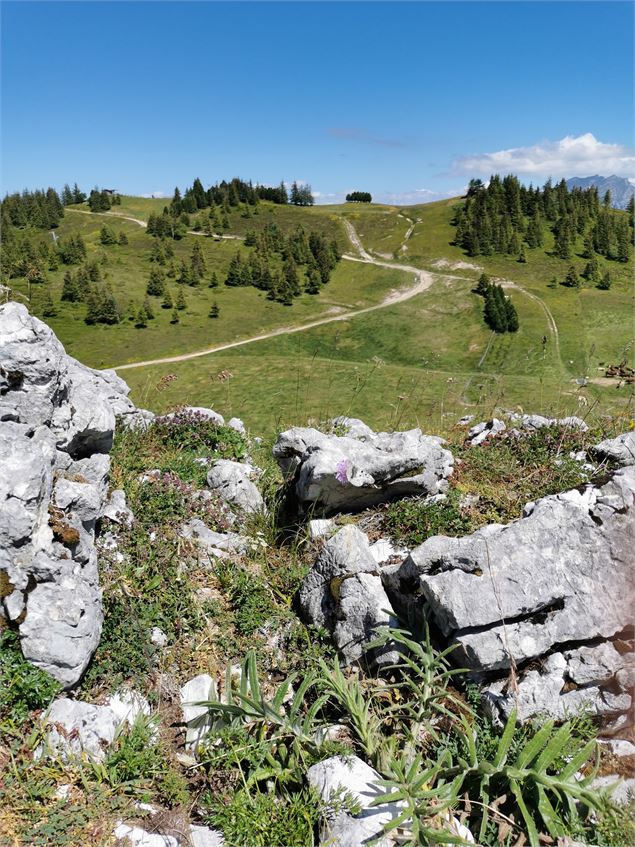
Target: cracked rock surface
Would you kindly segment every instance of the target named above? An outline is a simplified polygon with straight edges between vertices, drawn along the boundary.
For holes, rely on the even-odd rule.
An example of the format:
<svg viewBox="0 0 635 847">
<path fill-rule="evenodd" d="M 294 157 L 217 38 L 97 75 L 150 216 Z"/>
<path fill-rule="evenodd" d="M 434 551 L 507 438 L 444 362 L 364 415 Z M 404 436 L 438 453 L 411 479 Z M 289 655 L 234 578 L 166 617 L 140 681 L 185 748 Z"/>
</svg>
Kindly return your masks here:
<svg viewBox="0 0 635 847">
<path fill-rule="evenodd" d="M 301 508 L 326 515 L 338 512 L 355 512 L 374 505 L 407 496 L 435 495 L 447 491 L 447 480 L 453 469 L 453 455 L 443 447 L 444 440 L 438 437 L 423 435 L 420 429 L 389 433 L 375 433 L 362 422 L 355 419 L 337 419 L 337 428 L 346 431 L 345 435 L 325 434 L 313 428 L 294 427 L 280 434 L 272 451 L 287 481 L 293 482 L 295 494 Z"/>
<path fill-rule="evenodd" d="M 69 357 L 49 326 L 30 315 L 25 306 L 11 302 L 0 307 L 0 481 L 0 617 L 17 627 L 24 656 L 68 688 L 79 680 L 100 640 L 102 612 L 94 539 L 96 525 L 106 506 L 107 484 L 116 415 L 133 416 L 138 412 L 128 398 L 128 387 L 111 371 L 95 371 Z"/>
</svg>

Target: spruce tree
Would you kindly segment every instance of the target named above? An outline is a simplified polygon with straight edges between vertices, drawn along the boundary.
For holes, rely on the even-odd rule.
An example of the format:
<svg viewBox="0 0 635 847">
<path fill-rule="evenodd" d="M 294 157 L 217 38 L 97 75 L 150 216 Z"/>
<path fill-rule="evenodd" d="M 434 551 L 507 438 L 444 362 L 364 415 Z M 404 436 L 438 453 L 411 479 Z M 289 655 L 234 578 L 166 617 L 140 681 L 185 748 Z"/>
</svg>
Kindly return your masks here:
<svg viewBox="0 0 635 847">
<path fill-rule="evenodd" d="M 178 324 L 180 320 L 178 312 L 176 309 L 173 309 L 171 316 L 170 323 L 173 324 Z"/>
<path fill-rule="evenodd" d="M 175 305 L 177 310 L 181 311 L 186 309 L 186 301 L 184 291 L 185 290 L 181 287 L 178 292 L 176 301 Z"/>
<path fill-rule="evenodd" d="M 218 306 L 216 302 L 214 301 L 211 306 L 210 308 L 209 315 L 210 318 L 214 319 L 219 317 L 219 313 L 220 311 Z"/>
<path fill-rule="evenodd" d="M 120 231 L 120 232 L 118 236 L 118 243 L 121 247 L 122 246 L 128 245 L 129 241 L 128 237 L 124 231 Z"/>
<path fill-rule="evenodd" d="M 594 255 L 586 265 L 582 274 L 585 279 L 592 284 L 597 283 L 600 279 L 600 270 L 598 261 L 596 256 Z"/>
<path fill-rule="evenodd" d="M 611 283 L 612 283 L 610 271 L 607 270 L 602 277 L 598 283 L 597 288 L 601 290 L 609 290 L 611 287 Z"/>
<path fill-rule="evenodd" d="M 517 261 L 520 263 L 527 263 L 527 257 L 525 247 L 522 243 L 519 256 Z"/>
<path fill-rule="evenodd" d="M 61 296 L 61 300 L 67 302 L 78 302 L 82 299 L 76 278 L 69 269 L 67 270 L 64 276 Z"/>
<path fill-rule="evenodd" d="M 147 316 L 144 308 L 141 305 L 136 311 L 135 315 L 134 324 L 136 328 L 147 328 Z"/>
<path fill-rule="evenodd" d="M 143 308 L 145 312 L 146 318 L 149 320 L 153 320 L 155 316 L 150 299 L 146 296 L 143 303 Z"/>
<path fill-rule="evenodd" d="M 491 285 L 491 281 L 489 277 L 486 273 L 482 273 L 479 278 L 479 279 L 474 292 L 484 297 Z"/>
<path fill-rule="evenodd" d="M 570 266 L 564 281 L 564 285 L 568 287 L 581 288 L 582 283 L 580 278 L 574 266 Z"/>
<path fill-rule="evenodd" d="M 117 237 L 112 229 L 108 225 L 104 224 L 101 228 L 100 233 L 100 243 L 103 245 L 113 245 L 117 243 Z"/>
<path fill-rule="evenodd" d="M 517 312 L 510 298 L 507 298 L 505 305 L 507 324 L 507 331 L 514 333 L 518 331 L 519 327 L 519 322 Z"/>
<path fill-rule="evenodd" d="M 43 317 L 53 317 L 57 315 L 57 309 L 51 296 L 50 288 L 49 290 L 48 286 L 42 301 L 42 311 Z"/>
<path fill-rule="evenodd" d="M 169 290 L 166 287 L 164 294 L 161 306 L 161 308 L 166 309 L 172 309 L 174 304 L 173 305 L 173 300 Z"/>
<path fill-rule="evenodd" d="M 206 275 L 207 269 L 200 242 L 195 242 L 192 250 L 191 259 L 191 272 L 192 278 L 198 282 Z"/>
<path fill-rule="evenodd" d="M 213 272 L 210 279 L 208 287 L 211 288 L 217 288 L 219 284 L 216 272 Z"/>
<path fill-rule="evenodd" d="M 152 296 L 162 296 L 165 291 L 165 278 L 163 272 L 157 268 L 151 269 L 149 279 L 147 284 L 146 293 Z"/>
<path fill-rule="evenodd" d="M 630 258 L 631 239 L 627 220 L 624 219 L 619 221 L 616 227 L 617 251 L 616 257 L 618 262 L 627 263 Z"/>
</svg>

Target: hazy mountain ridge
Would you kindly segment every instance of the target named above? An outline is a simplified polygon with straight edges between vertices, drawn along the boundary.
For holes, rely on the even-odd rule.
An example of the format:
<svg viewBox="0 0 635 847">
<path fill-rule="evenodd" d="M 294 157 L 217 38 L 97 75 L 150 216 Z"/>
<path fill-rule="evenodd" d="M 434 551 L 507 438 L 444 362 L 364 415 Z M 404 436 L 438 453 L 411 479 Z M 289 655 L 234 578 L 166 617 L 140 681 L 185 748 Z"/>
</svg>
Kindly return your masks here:
<svg viewBox="0 0 635 847">
<path fill-rule="evenodd" d="M 586 177 L 574 177 L 566 180 L 567 187 L 570 189 L 577 187 L 584 189 L 593 185 L 597 187 L 600 197 L 603 197 L 606 191 L 610 189 L 612 201 L 612 207 L 619 209 L 626 209 L 631 196 L 635 195 L 635 186 L 626 178 L 613 175 L 606 177 L 598 175 Z"/>
</svg>

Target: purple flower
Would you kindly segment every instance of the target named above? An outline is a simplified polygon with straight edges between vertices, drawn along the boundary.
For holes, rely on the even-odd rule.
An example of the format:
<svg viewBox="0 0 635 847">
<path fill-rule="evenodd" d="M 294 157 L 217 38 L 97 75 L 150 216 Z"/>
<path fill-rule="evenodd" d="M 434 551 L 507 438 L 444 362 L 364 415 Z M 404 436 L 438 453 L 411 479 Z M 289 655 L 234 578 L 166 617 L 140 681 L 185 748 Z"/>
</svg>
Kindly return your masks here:
<svg viewBox="0 0 635 847">
<path fill-rule="evenodd" d="M 341 484 L 345 484 L 349 481 L 348 476 L 349 467 L 349 463 L 347 459 L 343 459 L 338 463 L 335 476 L 337 480 Z"/>
</svg>

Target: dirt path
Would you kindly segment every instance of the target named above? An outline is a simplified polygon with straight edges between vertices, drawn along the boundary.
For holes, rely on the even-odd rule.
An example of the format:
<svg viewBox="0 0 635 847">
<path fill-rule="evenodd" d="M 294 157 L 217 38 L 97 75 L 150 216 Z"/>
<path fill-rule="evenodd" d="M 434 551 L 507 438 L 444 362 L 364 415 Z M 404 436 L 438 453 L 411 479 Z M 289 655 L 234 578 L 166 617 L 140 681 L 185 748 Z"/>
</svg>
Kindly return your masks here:
<svg viewBox="0 0 635 847">
<path fill-rule="evenodd" d="M 193 353 L 185 353 L 179 356 L 167 356 L 161 359 L 149 359 L 144 362 L 133 362 L 127 365 L 115 365 L 115 370 L 120 371 L 130 370 L 134 368 L 143 368 L 153 365 L 169 364 L 173 362 L 184 362 L 190 359 L 196 359 L 236 347 L 242 347 L 246 344 L 252 344 L 256 341 L 265 341 L 269 338 L 274 338 L 279 335 L 288 335 L 339 321 L 346 321 L 359 315 L 364 315 L 405 301 L 420 294 L 432 285 L 436 275 L 426 271 L 386 262 L 379 262 L 372 258 L 364 259 L 344 254 L 343 258 L 350 262 L 362 262 L 373 265 L 414 273 L 419 282 L 409 288 L 402 288 L 391 291 L 381 302 L 375 305 L 316 320 L 299 326 L 283 327 L 239 341 L 233 341 Z"/>
<path fill-rule="evenodd" d="M 510 288 L 519 291 L 539 304 L 546 316 L 553 339 L 557 358 L 562 366 L 562 361 L 560 352 L 559 337 L 559 331 L 555 320 L 551 311 L 547 305 L 540 297 L 529 291 L 525 288 L 509 280 L 501 280 L 501 283 L 504 288 Z"/>
<path fill-rule="evenodd" d="M 86 210 L 74 209 L 67 209 L 67 211 L 90 215 L 100 215 L 117 218 L 130 221 L 144 228 L 147 228 L 147 222 L 130 216 L 111 211 L 94 213 Z M 234 240 L 244 240 L 244 237 L 236 235 L 225 235 L 215 234 L 212 236 L 208 236 L 215 239 Z M 188 234 L 208 237 L 205 233 L 188 230 Z"/>
</svg>

